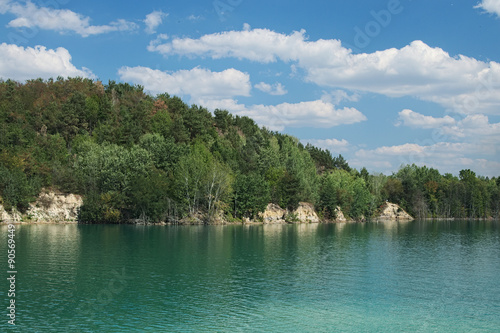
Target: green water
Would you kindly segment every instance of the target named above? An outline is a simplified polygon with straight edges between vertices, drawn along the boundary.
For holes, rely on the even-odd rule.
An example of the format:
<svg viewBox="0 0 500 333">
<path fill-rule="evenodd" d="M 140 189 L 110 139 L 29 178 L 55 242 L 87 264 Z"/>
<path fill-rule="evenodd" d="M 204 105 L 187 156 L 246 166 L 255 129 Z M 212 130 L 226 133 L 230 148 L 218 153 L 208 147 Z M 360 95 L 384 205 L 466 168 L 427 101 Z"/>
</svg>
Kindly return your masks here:
<svg viewBox="0 0 500 333">
<path fill-rule="evenodd" d="M 8 285 L 5 278 L 7 269 L 7 225 L 0 226 L 1 280 L 0 295 L 3 311 L 0 331 L 39 332 L 202 332 L 206 331 L 229 332 L 399 332 L 403 331 L 440 332 L 500 332 L 500 223 L 480 221 L 430 222 L 415 222 L 317 225 L 215 226 L 113 226 L 65 225 L 19 225 L 16 231 L 16 328 L 7 325 Z"/>
</svg>

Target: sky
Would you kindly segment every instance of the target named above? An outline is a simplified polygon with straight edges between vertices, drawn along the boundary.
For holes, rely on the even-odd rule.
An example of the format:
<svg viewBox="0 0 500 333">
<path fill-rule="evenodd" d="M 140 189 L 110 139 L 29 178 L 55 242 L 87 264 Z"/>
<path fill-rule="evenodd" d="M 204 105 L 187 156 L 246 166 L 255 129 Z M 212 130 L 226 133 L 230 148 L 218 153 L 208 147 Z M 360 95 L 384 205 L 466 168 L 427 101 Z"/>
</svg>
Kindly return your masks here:
<svg viewBox="0 0 500 333">
<path fill-rule="evenodd" d="M 500 176 L 500 0 L 354 0 L 264 1 L 258 0 L 110 1 L 44 0 L 38 1 L 0 0 L 0 78 L 21 81 L 38 78 L 86 77 L 106 83 L 110 80 L 140 85 L 153 96 L 164 92 L 181 97 L 186 103 L 201 105 L 212 111 L 217 108 L 229 110 L 233 114 L 251 117 L 261 126 L 297 137 L 304 144 L 309 143 L 345 157 L 351 167 L 390 174 L 405 164 L 425 165 L 456 176 L 461 169 L 470 169 L 483 176 Z"/>
</svg>

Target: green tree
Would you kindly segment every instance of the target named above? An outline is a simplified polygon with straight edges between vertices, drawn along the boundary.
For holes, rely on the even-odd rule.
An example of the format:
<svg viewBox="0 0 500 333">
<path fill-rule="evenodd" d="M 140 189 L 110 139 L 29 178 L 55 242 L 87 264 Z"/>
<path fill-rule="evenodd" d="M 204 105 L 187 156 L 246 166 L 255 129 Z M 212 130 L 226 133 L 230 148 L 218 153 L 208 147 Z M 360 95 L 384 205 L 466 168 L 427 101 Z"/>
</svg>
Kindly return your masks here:
<svg viewBox="0 0 500 333">
<path fill-rule="evenodd" d="M 248 218 L 256 217 L 258 213 L 264 211 L 270 200 L 270 196 L 269 185 L 263 176 L 258 173 L 247 174 L 249 175 L 238 174 L 236 177 L 234 187 L 235 187 L 234 194 L 234 214 L 238 217 L 250 217 Z"/>
<path fill-rule="evenodd" d="M 336 207 L 340 207 L 345 215 L 355 219 L 363 217 L 368 217 L 372 214 L 370 204 L 373 199 L 363 178 L 355 177 L 345 170 L 335 170 L 325 175 L 321 179 L 319 207 L 325 218 L 334 220 Z"/>
</svg>

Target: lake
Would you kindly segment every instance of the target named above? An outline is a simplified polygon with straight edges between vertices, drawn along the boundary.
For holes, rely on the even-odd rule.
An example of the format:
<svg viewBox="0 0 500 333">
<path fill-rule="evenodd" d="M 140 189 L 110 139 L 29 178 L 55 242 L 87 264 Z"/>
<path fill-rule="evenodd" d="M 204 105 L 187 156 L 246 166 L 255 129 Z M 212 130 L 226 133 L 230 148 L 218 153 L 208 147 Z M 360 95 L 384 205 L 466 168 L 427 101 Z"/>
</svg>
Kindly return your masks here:
<svg viewBox="0 0 500 333">
<path fill-rule="evenodd" d="M 358 224 L 332 224 L 193 226 L 69 225 L 16 225 L 16 331 L 22 332 L 204 332 L 208 331 L 227 332 L 388 332 L 414 331 L 429 332 L 497 332 L 500 328 L 500 221 L 414 221 Z M 9 283 L 3 277 L 0 292 L 3 311 L 0 331 L 10 331 L 7 319 Z M 2 277 L 7 275 L 7 225 L 0 227 L 0 245 Z"/>
</svg>

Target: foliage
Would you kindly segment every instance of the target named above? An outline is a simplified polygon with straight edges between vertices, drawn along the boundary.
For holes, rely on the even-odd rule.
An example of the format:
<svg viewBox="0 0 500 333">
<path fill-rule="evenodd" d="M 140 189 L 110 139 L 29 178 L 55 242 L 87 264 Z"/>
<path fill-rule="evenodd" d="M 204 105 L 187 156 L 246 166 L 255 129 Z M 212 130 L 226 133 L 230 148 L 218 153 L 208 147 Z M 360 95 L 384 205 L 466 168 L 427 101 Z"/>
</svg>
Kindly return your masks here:
<svg viewBox="0 0 500 333">
<path fill-rule="evenodd" d="M 344 170 L 334 170 L 322 178 L 320 189 L 320 197 L 319 208 L 325 218 L 330 219 L 335 219 L 335 209 L 340 206 L 345 216 L 357 219 L 364 217 L 370 216 L 372 212 L 370 204 L 372 200 L 372 196 L 363 178 L 356 177 Z"/>
<path fill-rule="evenodd" d="M 258 212 L 263 212 L 270 200 L 270 195 L 269 184 L 263 176 L 258 173 L 254 173 L 246 175 L 240 174 L 236 176 L 234 187 L 234 216 L 248 217 L 251 218 L 256 217 Z"/>
<path fill-rule="evenodd" d="M 5 208 L 25 210 L 43 187 L 81 194 L 85 197 L 78 218 L 81 223 L 121 223 L 136 219 L 147 222 L 178 221 L 186 217 L 201 217 L 206 222 L 214 222 L 222 213 L 232 218 L 255 217 L 271 202 L 293 211 L 302 200 L 314 204 L 325 218 L 334 218 L 336 206 L 340 206 L 346 215 L 353 218 L 369 217 L 386 200 L 394 201 L 416 217 L 498 217 L 500 208 L 500 178 L 490 179 L 478 176 L 472 170 L 462 170 L 458 177 L 448 174 L 442 175 L 435 169 L 408 164 L 392 175 L 371 174 L 364 168 L 358 171 L 350 167 L 342 155 L 335 156 L 329 151 L 309 145 L 304 147 L 296 138 L 259 127 L 254 120 L 217 109 L 212 113 L 200 106 L 185 104 L 180 98 L 163 93 L 154 97 L 145 93 L 143 87 L 110 81 L 105 86 L 99 81 L 79 78 L 48 80 L 36 79 L 20 83 L 10 80 L 0 82 L 0 197 Z"/>
</svg>

